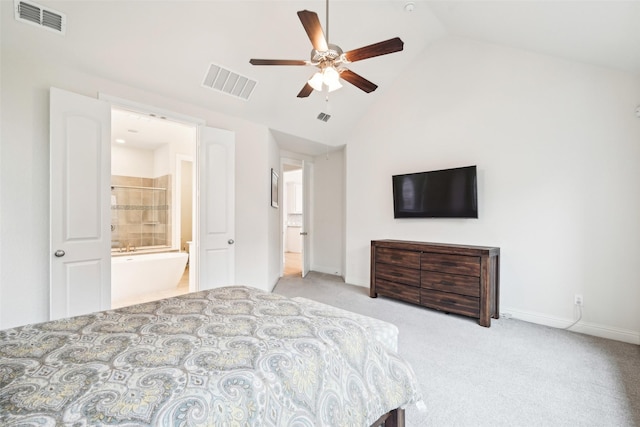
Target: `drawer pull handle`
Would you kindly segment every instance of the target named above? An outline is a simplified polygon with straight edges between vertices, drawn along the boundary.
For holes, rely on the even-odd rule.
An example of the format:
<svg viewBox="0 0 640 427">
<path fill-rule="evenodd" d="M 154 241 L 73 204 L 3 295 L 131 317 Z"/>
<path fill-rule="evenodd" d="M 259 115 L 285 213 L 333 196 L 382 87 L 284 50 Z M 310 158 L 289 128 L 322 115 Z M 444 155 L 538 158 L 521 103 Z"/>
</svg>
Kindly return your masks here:
<svg viewBox="0 0 640 427">
<path fill-rule="evenodd" d="M 442 281 L 441 284 L 445 286 L 455 286 L 455 284 L 451 282 Z"/>
<path fill-rule="evenodd" d="M 453 262 L 446 261 L 442 262 L 442 265 L 450 267 L 456 267 L 457 265 L 457 263 Z"/>
</svg>

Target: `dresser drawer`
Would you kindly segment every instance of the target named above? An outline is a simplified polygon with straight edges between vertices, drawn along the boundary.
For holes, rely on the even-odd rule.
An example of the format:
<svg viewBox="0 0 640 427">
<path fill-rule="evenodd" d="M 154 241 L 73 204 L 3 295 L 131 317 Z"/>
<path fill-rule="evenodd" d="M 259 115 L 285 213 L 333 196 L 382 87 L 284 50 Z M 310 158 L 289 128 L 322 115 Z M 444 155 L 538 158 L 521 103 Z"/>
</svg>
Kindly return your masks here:
<svg viewBox="0 0 640 427">
<path fill-rule="evenodd" d="M 387 264 L 376 264 L 375 276 L 376 280 L 383 279 L 388 281 L 401 283 L 420 288 L 421 270 Z"/>
<path fill-rule="evenodd" d="M 424 290 L 423 288 L 420 292 L 420 304 L 427 307 L 436 309 L 447 312 L 465 315 L 477 318 L 480 316 L 480 309 L 479 298 L 478 298 L 433 290 Z"/>
<path fill-rule="evenodd" d="M 474 277 L 461 275 L 457 275 L 427 271 L 422 271 L 421 276 L 421 287 L 424 288 L 432 289 L 475 297 L 480 297 L 480 281 L 479 277 Z"/>
<path fill-rule="evenodd" d="M 375 254 L 375 262 L 396 265 L 401 265 L 408 268 L 420 269 L 420 252 L 415 251 L 399 250 L 387 248 L 377 248 Z"/>
<path fill-rule="evenodd" d="M 378 294 L 390 297 L 412 303 L 420 304 L 420 290 L 419 288 L 396 283 L 377 278 L 375 286 Z"/>
<path fill-rule="evenodd" d="M 421 269 L 424 270 L 463 275 L 479 277 L 480 275 L 480 257 L 461 255 L 451 255 L 431 253 L 422 253 L 421 260 Z"/>
</svg>

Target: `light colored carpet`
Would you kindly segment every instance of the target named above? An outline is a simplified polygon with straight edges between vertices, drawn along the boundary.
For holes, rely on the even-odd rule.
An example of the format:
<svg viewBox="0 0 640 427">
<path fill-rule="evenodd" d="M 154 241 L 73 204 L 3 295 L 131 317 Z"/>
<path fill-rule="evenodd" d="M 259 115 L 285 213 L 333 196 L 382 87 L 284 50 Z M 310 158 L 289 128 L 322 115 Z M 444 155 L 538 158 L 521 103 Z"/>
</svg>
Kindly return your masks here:
<svg viewBox="0 0 640 427">
<path fill-rule="evenodd" d="M 493 319 L 490 329 L 479 326 L 474 319 L 442 313 L 382 297 L 371 299 L 366 288 L 345 284 L 340 277 L 312 272 L 306 277 L 282 277 L 273 291 L 288 296 L 300 296 L 394 323 L 399 329 L 399 352 L 413 367 L 416 372 L 427 409 L 424 413 L 411 406 L 406 412 L 407 427 L 438 426 L 536 426 L 640 426 L 640 346 L 603 339 L 511 319 Z"/>
</svg>

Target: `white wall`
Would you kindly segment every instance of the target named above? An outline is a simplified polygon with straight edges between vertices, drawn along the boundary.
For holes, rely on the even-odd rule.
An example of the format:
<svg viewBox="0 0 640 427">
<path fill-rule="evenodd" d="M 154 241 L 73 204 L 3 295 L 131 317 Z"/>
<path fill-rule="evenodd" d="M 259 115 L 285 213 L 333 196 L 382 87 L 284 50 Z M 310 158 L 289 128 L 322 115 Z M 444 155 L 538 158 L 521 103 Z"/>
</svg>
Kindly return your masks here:
<svg viewBox="0 0 640 427">
<path fill-rule="evenodd" d="M 314 235 L 312 252 L 311 269 L 320 272 L 344 276 L 344 245 L 345 237 L 344 216 L 345 204 L 344 149 L 336 151 L 332 151 L 326 155 L 318 156 L 314 159 L 313 202 Z"/>
<path fill-rule="evenodd" d="M 501 248 L 501 310 L 523 319 L 554 326 L 567 326 L 577 315 L 573 304 L 574 294 L 584 295 L 584 317 L 576 330 L 640 344 L 640 217 L 640 120 L 633 113 L 640 100 L 640 78 L 630 74 L 506 48 L 458 39 L 446 39 L 429 47 L 421 57 L 367 114 L 347 143 L 347 202 L 346 281 L 368 287 L 371 239 L 390 238 L 497 246 Z M 393 219 L 391 175 L 476 164 L 479 170 L 479 219 Z"/>
<path fill-rule="evenodd" d="M 155 177 L 154 172 L 154 151 L 150 150 L 135 148 L 111 144 L 111 174 L 114 175 L 152 178 Z"/>
<path fill-rule="evenodd" d="M 265 127 L 192 105 L 86 74 L 82 72 L 28 58 L 20 52 L 12 52 L 2 49 L 0 73 L 2 77 L 1 117 L 0 200 L 0 228 L 2 235 L 0 242 L 0 329 L 23 324 L 48 320 L 49 306 L 49 170 L 49 87 L 54 86 L 86 96 L 96 97 L 99 92 L 191 116 L 205 119 L 208 126 L 232 130 L 236 138 L 236 282 L 266 289 L 274 286 L 267 270 L 279 267 L 268 266 L 270 259 L 266 252 L 270 249 L 268 217 L 271 209 L 267 203 L 270 178 L 268 173 L 275 144 L 268 136 L 268 131 Z"/>
<path fill-rule="evenodd" d="M 111 171 L 112 175 L 119 175 L 150 178 L 154 178 L 166 175 L 175 175 L 177 163 L 176 159 L 178 155 L 183 155 L 195 158 L 196 146 L 196 136 L 194 131 L 193 136 L 191 140 L 185 141 L 175 141 L 167 143 L 153 150 L 114 144 L 111 145 L 111 154 L 112 162 Z"/>
<path fill-rule="evenodd" d="M 266 250 L 268 261 L 268 269 L 267 274 L 269 286 L 267 290 L 271 291 L 279 279 L 281 271 L 283 247 L 282 246 L 282 239 L 281 202 L 278 209 L 271 207 L 271 169 L 275 170 L 279 176 L 279 201 L 283 200 L 283 183 L 282 179 L 283 175 L 280 166 L 280 150 L 271 132 L 268 132 L 267 163 L 267 168 L 263 167 L 259 170 L 267 184 L 264 186 L 263 195 L 260 199 L 262 206 L 267 208 L 268 212 L 268 237 Z"/>
<path fill-rule="evenodd" d="M 154 171 L 152 176 L 153 178 L 166 175 L 172 175 L 175 179 L 175 172 L 176 166 L 175 155 L 172 155 L 173 150 L 172 149 L 171 144 L 165 144 L 153 150 L 154 162 Z"/>
<path fill-rule="evenodd" d="M 184 140 L 171 141 L 168 145 L 168 153 L 164 155 L 156 155 L 156 164 L 155 177 L 171 174 L 174 178 L 177 170 L 177 156 L 181 155 L 190 157 L 194 159 L 196 158 L 196 146 L 197 134 L 195 126 L 192 133 L 191 131 L 191 136 L 185 136 Z M 158 154 L 162 147 L 156 150 Z"/>
<path fill-rule="evenodd" d="M 269 167 L 268 154 L 271 144 L 269 131 L 261 126 L 254 126 L 246 132 L 245 139 L 241 143 L 236 138 L 236 237 L 235 241 L 236 249 L 236 282 L 268 290 L 272 289 L 271 278 L 269 274 L 269 244 L 270 192 L 270 178 Z"/>
</svg>

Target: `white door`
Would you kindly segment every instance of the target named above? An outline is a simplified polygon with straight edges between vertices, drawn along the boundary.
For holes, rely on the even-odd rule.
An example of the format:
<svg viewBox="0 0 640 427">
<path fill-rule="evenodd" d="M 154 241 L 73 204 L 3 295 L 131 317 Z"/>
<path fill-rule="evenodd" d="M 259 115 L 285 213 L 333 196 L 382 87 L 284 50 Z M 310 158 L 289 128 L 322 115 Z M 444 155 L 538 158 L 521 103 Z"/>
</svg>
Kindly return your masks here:
<svg viewBox="0 0 640 427">
<path fill-rule="evenodd" d="M 50 319 L 56 319 L 109 309 L 111 304 L 110 261 L 110 105 L 106 102 L 57 89 L 51 87 L 50 94 L 50 313 Z"/>
<path fill-rule="evenodd" d="M 302 210 L 303 214 L 302 219 L 302 227 L 301 231 L 302 239 L 302 277 L 306 277 L 306 276 L 310 270 L 311 248 L 310 240 L 312 237 L 312 233 L 311 226 L 312 222 L 310 205 L 311 200 L 312 174 L 313 176 L 312 170 L 313 164 L 305 161 L 303 164 L 303 180 L 302 203 Z"/>
<path fill-rule="evenodd" d="M 235 140 L 234 133 L 230 131 L 199 126 L 198 187 L 198 204 L 199 230 L 198 234 L 196 268 L 199 273 L 198 285 L 199 291 L 234 284 L 235 268 L 234 224 L 235 206 Z"/>
</svg>

